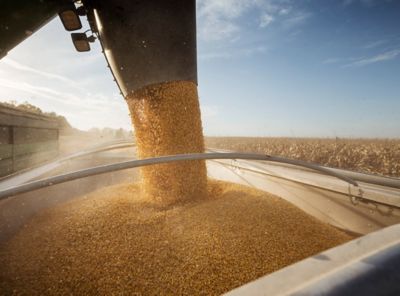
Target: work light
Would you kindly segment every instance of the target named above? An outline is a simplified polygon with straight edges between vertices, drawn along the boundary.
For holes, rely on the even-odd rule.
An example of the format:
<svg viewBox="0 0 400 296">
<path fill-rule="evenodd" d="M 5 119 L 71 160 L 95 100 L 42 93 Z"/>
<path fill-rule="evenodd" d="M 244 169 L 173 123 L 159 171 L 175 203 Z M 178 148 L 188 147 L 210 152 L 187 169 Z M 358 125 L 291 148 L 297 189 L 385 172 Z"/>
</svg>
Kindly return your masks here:
<svg viewBox="0 0 400 296">
<path fill-rule="evenodd" d="M 63 10 L 58 13 L 61 20 L 65 29 L 68 31 L 72 31 L 77 30 L 82 28 L 82 25 L 78 15 L 78 13 L 74 5 L 72 4 L 64 8 L 64 10 Z"/>
</svg>

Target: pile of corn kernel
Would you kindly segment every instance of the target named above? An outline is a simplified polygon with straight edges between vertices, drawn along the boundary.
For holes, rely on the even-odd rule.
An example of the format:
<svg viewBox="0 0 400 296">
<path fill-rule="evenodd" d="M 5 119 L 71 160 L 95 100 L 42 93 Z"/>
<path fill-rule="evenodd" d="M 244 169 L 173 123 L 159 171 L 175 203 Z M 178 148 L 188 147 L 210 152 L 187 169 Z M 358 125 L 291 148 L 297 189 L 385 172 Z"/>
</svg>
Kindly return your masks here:
<svg viewBox="0 0 400 296">
<path fill-rule="evenodd" d="M 45 211 L 36 216 L 14 237 L 0 248 L 0 294 L 7 295 L 13 294 L 40 295 L 48 294 L 105 295 L 218 295 L 302 259 L 349 240 L 349 236 L 326 224 L 322 223 L 283 200 L 264 192 L 235 184 L 208 181 L 208 200 L 192 200 L 178 206 L 161 209 L 140 194 L 139 185 L 125 184 L 106 188 Z"/>
</svg>

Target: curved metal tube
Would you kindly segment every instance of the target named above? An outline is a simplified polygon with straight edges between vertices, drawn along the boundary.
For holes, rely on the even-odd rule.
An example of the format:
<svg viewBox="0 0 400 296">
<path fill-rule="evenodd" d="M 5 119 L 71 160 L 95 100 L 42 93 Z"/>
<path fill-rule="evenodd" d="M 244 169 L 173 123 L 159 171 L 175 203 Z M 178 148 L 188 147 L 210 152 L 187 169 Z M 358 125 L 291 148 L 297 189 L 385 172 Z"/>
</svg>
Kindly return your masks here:
<svg viewBox="0 0 400 296">
<path fill-rule="evenodd" d="M 52 177 L 27 183 L 22 185 L 6 189 L 0 192 L 0 200 L 8 197 L 38 189 L 74 180 L 85 177 L 116 171 L 127 169 L 158 164 L 169 163 L 178 161 L 199 160 L 224 159 L 235 159 L 258 160 L 285 163 L 293 165 L 305 167 L 335 177 L 353 185 L 358 187 L 358 183 L 352 179 L 335 172 L 333 172 L 323 167 L 301 161 L 281 158 L 267 155 L 240 153 L 195 153 L 193 154 L 183 154 L 145 159 L 139 160 L 135 160 L 100 166 L 94 167 Z"/>
</svg>

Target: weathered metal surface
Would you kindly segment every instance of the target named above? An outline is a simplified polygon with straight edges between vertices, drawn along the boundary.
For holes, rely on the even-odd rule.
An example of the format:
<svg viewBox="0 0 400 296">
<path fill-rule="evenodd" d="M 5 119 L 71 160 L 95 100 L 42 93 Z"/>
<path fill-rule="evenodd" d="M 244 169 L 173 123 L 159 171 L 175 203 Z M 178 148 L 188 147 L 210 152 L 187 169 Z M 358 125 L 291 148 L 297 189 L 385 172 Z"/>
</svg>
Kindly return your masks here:
<svg viewBox="0 0 400 296">
<path fill-rule="evenodd" d="M 31 35 L 52 19 L 57 12 L 61 4 L 67 2 L 67 0 L 2 0 L 0 3 L 0 59 L 6 55 L 8 51 L 9 51 Z"/>
<path fill-rule="evenodd" d="M 400 274 L 398 270 L 400 262 L 400 225 L 395 225 L 359 238 L 306 259 L 244 285 L 223 295 L 230 296 L 293 295 L 400 295 Z"/>
<path fill-rule="evenodd" d="M 58 150 L 58 141 L 56 140 L 51 140 L 53 141 L 38 142 L 19 144 L 14 144 L 14 155 L 17 156 L 29 154 L 36 154 L 49 151 Z"/>
<path fill-rule="evenodd" d="M 8 159 L 4 159 L 0 160 L 0 176 L 5 176 L 11 174 L 13 171 L 13 159 L 11 158 L 6 158 Z"/>
<path fill-rule="evenodd" d="M 6 159 L 12 157 L 13 153 L 13 145 L 11 144 L 4 144 L 0 145 L 0 160 Z"/>
<path fill-rule="evenodd" d="M 39 142 L 57 141 L 58 137 L 58 130 L 56 129 L 42 128 L 20 127 L 15 127 L 14 130 L 14 144 L 23 144 Z"/>
<path fill-rule="evenodd" d="M 350 232 L 361 234 L 365 234 L 400 222 L 400 209 L 395 206 L 379 206 L 381 198 L 380 186 L 376 186 L 369 184 L 359 183 L 359 187 L 364 191 L 364 197 L 369 199 L 370 203 L 357 202 L 358 195 L 351 195 L 349 185 L 338 179 L 308 170 L 283 164 L 266 163 L 262 164 L 255 161 L 235 160 L 225 161 L 210 161 L 207 166 L 209 175 L 212 178 L 233 182 L 252 187 L 269 192 L 286 200 L 307 213 L 315 217 L 319 220 Z M 386 188 L 387 193 L 393 200 L 397 199 L 396 205 L 400 203 L 400 189 Z"/>
<path fill-rule="evenodd" d="M 58 123 L 56 119 L 30 112 L 26 112 L 10 107 L 0 106 L 0 176 L 5 176 L 17 171 L 31 167 L 45 161 L 52 159 L 58 155 Z"/>
<path fill-rule="evenodd" d="M 10 127 L 4 126 L 2 127 L 0 127 L 0 145 L 5 144 L 9 144 L 11 141 L 11 136 Z"/>
<path fill-rule="evenodd" d="M 14 171 L 18 171 L 24 169 L 37 165 L 48 160 L 54 159 L 58 154 L 58 150 L 49 150 L 41 152 L 28 154 L 20 155 L 15 157 L 14 160 Z"/>
<path fill-rule="evenodd" d="M 90 23 L 97 23 L 97 28 L 104 51 L 112 72 L 124 96 L 128 95 L 132 91 L 151 84 L 174 81 L 192 81 L 197 83 L 196 22 L 196 7 L 195 0 L 172 0 L 168 1 L 160 0 L 138 0 L 134 1 L 128 0 L 92 0 L 83 2 L 87 8 L 94 8 L 94 16 L 96 20 Z"/>
<path fill-rule="evenodd" d="M 112 142 L 103 143 L 99 145 L 96 145 L 87 150 L 80 151 L 64 157 L 57 158 L 56 160 L 20 173 L 0 181 L 0 190 L 3 190 L 7 188 L 17 186 L 24 183 L 31 181 L 47 174 L 56 169 L 60 171 L 60 167 L 65 165 L 73 160 L 79 159 L 79 164 L 83 165 L 81 159 L 92 159 L 94 154 L 95 155 L 102 152 L 109 151 L 122 148 L 126 154 L 126 148 L 134 149 L 129 151 L 128 155 L 122 154 L 125 155 L 123 160 L 130 159 L 135 153 L 135 144 L 131 142 L 125 141 L 110 141 Z M 104 164 L 102 161 L 98 164 Z M 107 157 L 109 162 L 110 157 Z M 111 159 L 112 161 L 115 159 Z"/>
<path fill-rule="evenodd" d="M 3 106 L 0 106 L 0 125 L 2 128 L 7 126 L 30 127 L 52 129 L 58 129 L 58 122 L 53 118 L 47 116 L 36 114 L 31 112 L 27 112 Z"/>
</svg>

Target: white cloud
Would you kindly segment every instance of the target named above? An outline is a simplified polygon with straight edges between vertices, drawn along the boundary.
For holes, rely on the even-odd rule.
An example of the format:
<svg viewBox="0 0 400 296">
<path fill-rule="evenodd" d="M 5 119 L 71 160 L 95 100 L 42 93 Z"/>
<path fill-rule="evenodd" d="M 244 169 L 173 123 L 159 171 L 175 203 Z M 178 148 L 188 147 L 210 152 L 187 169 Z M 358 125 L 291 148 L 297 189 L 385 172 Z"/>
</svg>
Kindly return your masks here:
<svg viewBox="0 0 400 296">
<path fill-rule="evenodd" d="M 352 62 L 357 61 L 360 59 L 358 58 L 328 58 L 325 60 L 321 62 L 324 64 L 331 64 L 348 63 Z"/>
<path fill-rule="evenodd" d="M 10 80 L 0 78 L 0 93 L 2 100 L 14 100 L 20 103 L 27 101 L 41 108 L 46 111 L 54 111 L 59 114 L 64 115 L 73 126 L 82 129 L 89 129 L 94 126 L 99 127 L 111 127 L 116 128 L 123 127 L 129 129 L 130 127 L 129 112 L 125 102 L 119 95 L 115 94 L 110 97 L 100 93 L 90 93 L 64 92 L 60 91 L 56 88 L 49 88 L 45 86 L 34 85 L 28 82 Z"/>
<path fill-rule="evenodd" d="M 382 0 L 377 1 L 379 0 L 344 0 L 343 3 L 344 6 L 348 6 L 355 3 L 360 3 L 365 6 L 371 7 L 372 6 L 376 3 Z"/>
<path fill-rule="evenodd" d="M 92 73 L 91 77 L 84 79 L 77 78 L 73 80 L 65 76 L 54 73 L 43 69 L 49 69 L 53 62 L 45 60 L 39 54 L 37 59 L 42 59 L 42 69 L 36 69 L 37 66 L 32 66 L 19 62 L 18 56 L 12 58 L 8 57 L 4 58 L 0 63 L 0 100 L 13 100 L 20 103 L 27 101 L 41 108 L 46 111 L 53 111 L 59 114 L 66 116 L 73 126 L 84 129 L 87 129 L 93 126 L 105 126 L 120 127 L 129 128 L 129 119 L 127 106 L 122 97 L 114 93 L 109 90 L 104 92 L 104 86 L 112 86 L 112 89 L 116 89 L 111 79 L 107 79 L 108 73 L 106 68 L 104 68 L 104 73 L 99 75 Z M 80 72 L 81 69 L 77 68 L 71 59 L 70 62 L 71 66 L 65 65 L 64 70 L 72 72 Z M 98 60 L 99 55 L 93 55 L 92 60 Z M 83 67 L 89 67 L 90 62 Z M 62 54 L 58 57 L 62 59 Z M 101 80 L 96 82 L 97 78 Z M 109 117 L 106 115 L 112 113 Z"/>
<path fill-rule="evenodd" d="M 200 53 L 198 56 L 199 60 L 204 60 L 221 59 L 228 59 L 234 57 L 234 56 L 231 52 L 225 51 L 218 51 L 214 52 Z"/>
<path fill-rule="evenodd" d="M 251 26 L 248 23 L 245 25 L 241 21 L 242 17 L 251 12 L 256 14 L 258 22 L 257 25 L 261 28 L 265 28 L 276 20 L 281 19 L 289 24 L 297 24 L 309 17 L 311 15 L 305 12 L 293 11 L 289 0 L 282 1 L 274 0 L 200 0 L 197 2 L 198 18 L 198 27 L 199 37 L 205 41 L 224 41 L 231 40 L 238 35 L 243 33 L 248 29 L 245 26 Z"/>
<path fill-rule="evenodd" d="M 204 40 L 211 41 L 215 41 L 227 39 L 232 38 L 236 34 L 240 33 L 240 27 L 234 23 L 227 20 L 216 18 L 211 18 L 200 28 L 200 35 Z"/>
<path fill-rule="evenodd" d="M 27 76 L 23 74 L 32 74 L 37 77 L 40 76 L 46 80 L 50 83 L 54 80 L 67 85 L 75 89 L 75 90 L 84 91 L 85 89 L 79 84 L 75 81 L 65 76 L 46 71 L 41 70 L 27 65 L 24 65 L 8 57 L 6 57 L 1 60 L 0 64 L 6 65 L 12 69 L 19 76 Z"/>
<path fill-rule="evenodd" d="M 70 105 L 74 105 L 78 107 L 87 108 L 87 104 L 88 100 L 86 100 L 82 97 L 74 93 L 70 92 L 65 93 L 56 90 L 56 89 L 43 86 L 34 85 L 30 83 L 21 81 L 16 81 L 5 79 L 0 79 L 0 86 L 15 90 L 16 91 L 25 93 L 31 95 L 33 95 L 53 101 L 58 101 Z M 97 108 L 96 104 L 95 106 L 90 106 L 90 108 Z"/>
<path fill-rule="evenodd" d="M 208 0 L 202 0 L 197 2 L 199 23 L 198 29 L 200 38 L 206 41 L 212 41 L 229 39 L 240 31 L 240 27 L 235 20 L 243 14 L 253 1 L 243 0 L 222 0 L 218 1 Z"/>
<path fill-rule="evenodd" d="M 303 23 L 312 16 L 312 13 L 304 11 L 297 11 L 284 20 L 284 27 L 288 29 L 299 25 Z"/>
<path fill-rule="evenodd" d="M 369 43 L 364 46 L 364 49 L 369 49 L 379 47 L 379 46 L 384 44 L 388 42 L 388 40 L 379 40 L 377 41 L 376 41 Z"/>
<path fill-rule="evenodd" d="M 333 64 L 338 63 L 344 60 L 342 59 L 344 58 L 329 58 L 321 62 L 324 64 Z"/>
<path fill-rule="evenodd" d="M 398 56 L 400 55 L 400 49 L 396 49 L 394 50 L 388 51 L 374 56 L 365 58 L 361 58 L 357 60 L 356 61 L 346 65 L 343 67 L 358 67 L 376 63 L 381 62 L 382 62 L 394 59 Z"/>
<path fill-rule="evenodd" d="M 233 19 L 241 15 L 245 9 L 252 6 L 257 1 L 251 0 L 221 0 L 217 1 L 213 0 L 198 0 L 198 6 L 199 16 L 203 17 L 218 16 L 229 19 Z"/>
<path fill-rule="evenodd" d="M 294 26 L 297 31 L 300 31 L 300 25 L 312 15 L 306 11 L 294 8 L 294 0 L 197 0 L 197 6 L 198 24 L 197 29 L 199 41 L 198 59 L 203 60 L 224 59 L 241 58 L 264 53 L 266 50 L 265 45 L 274 33 L 280 33 L 293 37 Z"/>
<path fill-rule="evenodd" d="M 65 32 L 60 21 L 56 18 L 8 53 L 7 57 L 0 60 L 0 101 L 14 100 L 20 103 L 27 101 L 48 112 L 52 111 L 67 117 L 68 121 L 74 126 L 81 129 L 88 129 L 95 126 L 100 127 L 131 128 L 129 112 L 123 97 L 118 94 L 118 89 L 107 67 L 98 41 L 94 45 L 89 53 L 77 53 L 72 45 L 69 33 Z"/>
<path fill-rule="evenodd" d="M 198 56 L 200 60 L 224 59 L 228 59 L 242 57 L 249 57 L 256 54 L 261 54 L 266 52 L 267 48 L 263 46 L 257 46 L 255 47 L 244 48 L 236 49 L 238 48 L 232 49 L 228 49 L 221 51 L 210 52 L 204 53 L 199 54 Z"/>
<path fill-rule="evenodd" d="M 260 27 L 263 28 L 267 27 L 269 25 L 273 22 L 274 18 L 274 17 L 267 13 L 265 13 L 261 15 L 260 20 Z"/>
<path fill-rule="evenodd" d="M 214 105 L 202 105 L 200 106 L 201 110 L 201 113 L 203 118 L 208 118 L 215 117 L 219 115 L 219 107 Z"/>
<path fill-rule="evenodd" d="M 6 57 L 1 60 L 1 63 L 3 63 L 15 69 L 28 72 L 46 77 L 47 78 L 60 80 L 60 81 L 69 83 L 74 84 L 74 81 L 71 80 L 61 75 L 59 75 L 52 73 L 40 70 L 24 65 L 23 65 L 12 59 L 7 57 Z"/>
<path fill-rule="evenodd" d="M 279 11 L 279 15 L 286 15 L 290 13 L 291 9 L 292 8 L 289 7 L 285 8 L 281 8 Z"/>
</svg>

